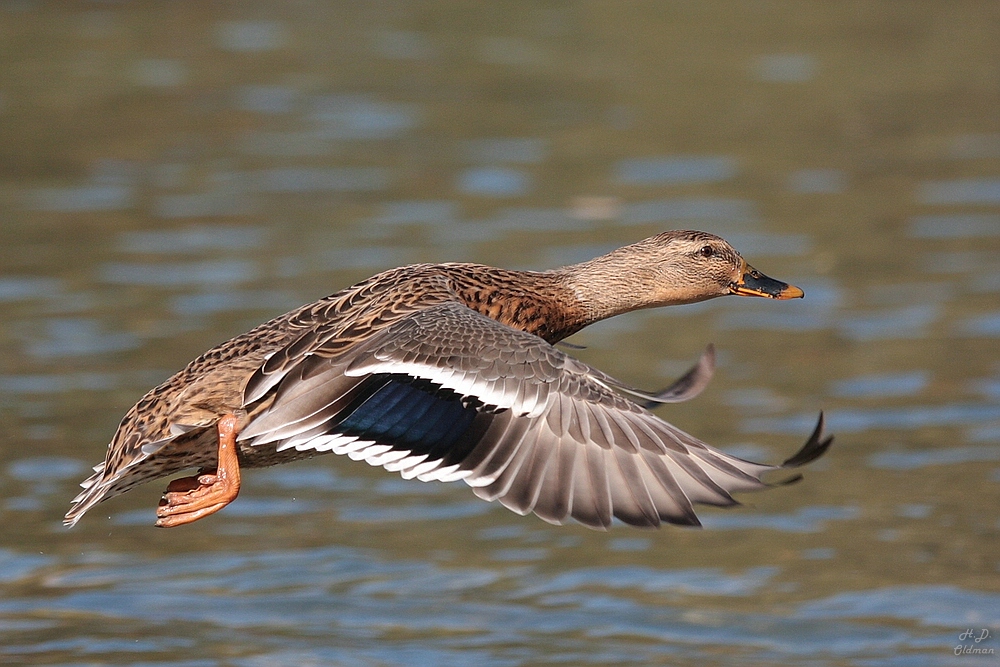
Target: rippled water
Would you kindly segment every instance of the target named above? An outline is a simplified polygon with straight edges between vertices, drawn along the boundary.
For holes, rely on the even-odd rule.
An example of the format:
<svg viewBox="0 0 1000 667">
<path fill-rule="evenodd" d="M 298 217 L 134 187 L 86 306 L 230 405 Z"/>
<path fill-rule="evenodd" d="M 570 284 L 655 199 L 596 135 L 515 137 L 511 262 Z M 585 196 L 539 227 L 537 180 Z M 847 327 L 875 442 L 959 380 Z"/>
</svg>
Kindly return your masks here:
<svg viewBox="0 0 1000 667">
<path fill-rule="evenodd" d="M 349 3 L 214 7 L 177 4 L 0 2 L 0 497 L 0 663 L 22 665 L 533 665 L 538 664 L 995 665 L 1000 645 L 1000 127 L 996 110 L 997 16 L 989 3 L 726 5 Z M 741 509 L 703 511 L 705 528 L 593 532 L 577 526 L 554 527 L 477 500 L 463 485 L 420 484 L 334 456 L 246 474 L 240 499 L 218 515 L 179 530 L 151 527 L 160 485 L 148 485 L 96 508 L 72 531 L 59 524 L 78 483 L 101 457 L 121 415 L 148 389 L 215 343 L 390 265 L 463 259 L 523 269 L 577 262 L 668 228 L 698 228 L 724 235 L 760 270 L 803 287 L 807 297 L 793 303 L 731 298 L 615 318 L 576 335 L 573 354 L 638 386 L 664 386 L 714 341 L 720 366 L 710 389 L 695 401 L 661 410 L 665 417 L 729 452 L 777 462 L 803 442 L 822 408 L 837 444 L 797 485 L 745 498 Z"/>
</svg>

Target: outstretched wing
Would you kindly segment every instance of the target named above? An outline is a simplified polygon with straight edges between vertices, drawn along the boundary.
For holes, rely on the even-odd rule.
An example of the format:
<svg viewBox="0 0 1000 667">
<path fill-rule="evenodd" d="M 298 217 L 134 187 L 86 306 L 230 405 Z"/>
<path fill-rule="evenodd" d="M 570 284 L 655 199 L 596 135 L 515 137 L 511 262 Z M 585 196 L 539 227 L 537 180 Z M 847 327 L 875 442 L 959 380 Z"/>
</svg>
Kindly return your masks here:
<svg viewBox="0 0 1000 667">
<path fill-rule="evenodd" d="M 799 466 L 820 456 L 829 444 L 818 431 L 805 448 L 780 467 L 754 463 L 721 453 L 664 421 L 618 392 L 633 390 L 596 369 L 574 359 L 534 335 L 510 328 L 456 303 L 443 303 L 411 314 L 346 351 L 327 351 L 323 343 L 298 350 L 274 373 L 257 372 L 244 391 L 247 405 L 273 392 L 273 401 L 238 436 L 249 444 L 341 453 L 423 481 L 463 479 L 484 500 L 497 500 L 519 514 L 534 513 L 555 524 L 571 518 L 594 528 L 607 528 L 614 517 L 632 525 L 657 526 L 662 522 L 699 525 L 692 504 L 734 505 L 733 492 L 765 488 L 761 475 L 777 468 Z M 691 396 L 690 383 L 667 396 Z"/>
</svg>

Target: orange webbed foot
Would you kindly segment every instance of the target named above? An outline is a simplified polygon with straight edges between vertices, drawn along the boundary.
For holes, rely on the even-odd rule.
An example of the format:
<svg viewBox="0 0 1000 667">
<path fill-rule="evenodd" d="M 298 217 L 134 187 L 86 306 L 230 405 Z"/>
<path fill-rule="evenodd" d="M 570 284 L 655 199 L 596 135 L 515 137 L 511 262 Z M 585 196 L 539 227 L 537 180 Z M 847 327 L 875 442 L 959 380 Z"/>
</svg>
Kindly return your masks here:
<svg viewBox="0 0 1000 667">
<path fill-rule="evenodd" d="M 155 525 L 159 527 L 172 527 L 187 524 L 219 511 L 238 497 L 240 486 L 239 464 L 236 453 L 237 418 L 233 415 L 226 415 L 218 422 L 219 442 L 218 466 L 215 472 L 177 479 L 170 482 L 161 500 L 156 513 L 158 518 Z"/>
</svg>

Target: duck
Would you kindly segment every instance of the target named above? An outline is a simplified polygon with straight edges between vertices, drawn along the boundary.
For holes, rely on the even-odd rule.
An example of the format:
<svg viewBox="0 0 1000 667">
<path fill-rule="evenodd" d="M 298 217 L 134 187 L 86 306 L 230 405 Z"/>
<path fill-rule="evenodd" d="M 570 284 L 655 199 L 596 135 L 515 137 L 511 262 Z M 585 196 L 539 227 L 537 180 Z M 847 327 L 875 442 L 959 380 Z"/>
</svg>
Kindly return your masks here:
<svg viewBox="0 0 1000 667">
<path fill-rule="evenodd" d="M 804 297 L 803 290 L 758 272 L 724 239 L 705 232 L 674 229 L 583 262 L 546 271 L 511 270 L 470 263 L 417 264 L 391 269 L 271 320 L 209 350 L 141 398 L 123 417 L 105 455 L 72 503 L 63 523 L 73 527 L 92 506 L 150 481 L 198 468 L 197 474 L 170 481 L 157 506 L 155 526 L 168 528 L 189 524 L 221 510 L 238 497 L 242 471 L 334 452 L 420 481 L 463 481 L 479 497 L 557 525 L 572 521 L 600 531 L 615 522 L 653 528 L 665 523 L 700 526 L 694 504 L 725 507 L 739 504 L 733 495 L 799 480 L 769 483 L 766 473 L 797 468 L 823 456 L 833 439 L 824 435 L 823 414 L 803 448 L 779 465 L 756 463 L 717 450 L 653 414 L 656 405 L 691 399 L 705 387 L 714 370 L 714 349 L 710 345 L 694 368 L 663 391 L 640 391 L 579 360 L 557 344 L 594 322 L 639 309 L 688 304 L 728 295 L 784 300 Z"/>
</svg>

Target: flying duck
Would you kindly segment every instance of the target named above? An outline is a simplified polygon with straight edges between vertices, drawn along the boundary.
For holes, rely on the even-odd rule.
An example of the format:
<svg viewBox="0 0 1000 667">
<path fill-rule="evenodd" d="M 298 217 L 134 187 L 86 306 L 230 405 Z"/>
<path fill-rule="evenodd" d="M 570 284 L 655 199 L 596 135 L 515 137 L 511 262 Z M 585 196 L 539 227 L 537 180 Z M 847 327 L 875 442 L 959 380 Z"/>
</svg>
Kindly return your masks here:
<svg viewBox="0 0 1000 667">
<path fill-rule="evenodd" d="M 803 448 L 780 465 L 757 464 L 716 450 L 650 412 L 656 404 L 690 399 L 704 387 L 714 370 L 711 346 L 690 372 L 662 392 L 642 392 L 570 356 L 554 344 L 594 322 L 632 310 L 697 302 L 729 294 L 784 299 L 803 297 L 803 290 L 760 274 L 722 238 L 699 231 L 668 231 L 585 262 L 542 272 L 509 270 L 468 263 L 419 264 L 392 269 L 275 318 L 206 352 L 146 395 L 124 416 L 103 460 L 85 482 L 63 522 L 71 527 L 94 505 L 148 481 L 196 468 L 199 474 L 170 481 L 157 510 L 157 527 L 183 526 L 221 509 L 238 497 L 241 469 L 279 464 L 331 452 L 424 481 L 465 481 L 479 497 L 558 525 L 572 519 L 592 528 L 607 529 L 615 518 L 630 525 L 655 527 L 664 522 L 700 526 L 693 504 L 738 505 L 732 493 L 766 488 L 765 472 L 799 467 L 823 455 L 833 440 L 823 435 L 823 416 Z"/>
</svg>

